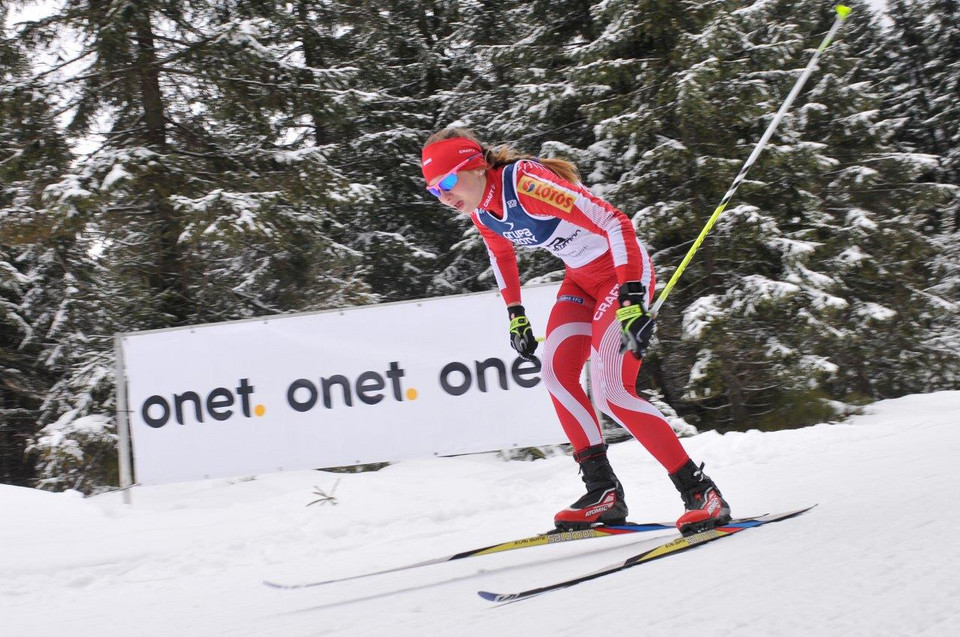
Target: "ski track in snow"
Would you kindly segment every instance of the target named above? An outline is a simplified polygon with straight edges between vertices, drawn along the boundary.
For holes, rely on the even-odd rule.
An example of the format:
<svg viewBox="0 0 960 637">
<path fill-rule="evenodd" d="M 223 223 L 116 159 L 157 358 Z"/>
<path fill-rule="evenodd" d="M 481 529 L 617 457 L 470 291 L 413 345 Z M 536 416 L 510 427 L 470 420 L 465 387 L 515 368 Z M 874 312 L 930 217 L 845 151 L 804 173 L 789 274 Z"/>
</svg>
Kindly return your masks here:
<svg viewBox="0 0 960 637">
<path fill-rule="evenodd" d="M 960 634 L 960 554 L 949 534 L 960 522 L 949 482 L 960 446 L 960 392 L 942 392 L 879 402 L 847 422 L 772 433 L 704 433 L 683 442 L 724 490 L 736 517 L 820 505 L 808 514 L 616 574 L 514 604 L 494 605 L 477 597 L 476 590 L 514 592 L 593 571 L 646 549 L 665 535 L 656 533 L 584 541 L 486 556 L 304 590 L 281 591 L 264 587 L 260 581 L 308 582 L 397 566 L 546 531 L 556 511 L 580 494 L 581 485 L 573 461 L 567 456 L 532 462 L 504 462 L 489 454 L 399 463 L 378 472 L 342 475 L 308 471 L 236 479 L 135 488 L 131 507 L 115 493 L 84 499 L 75 493 L 52 494 L 0 484 L 0 632 L 4 637 L 170 635 L 306 636 L 573 635 L 626 632 L 648 636 L 690 634 L 883 636 Z M 611 460 L 625 486 L 634 521 L 670 521 L 680 514 L 680 500 L 659 466 L 632 441 L 610 447 Z M 337 505 L 304 505 L 316 499 L 315 486 L 329 492 L 338 478 Z"/>
</svg>

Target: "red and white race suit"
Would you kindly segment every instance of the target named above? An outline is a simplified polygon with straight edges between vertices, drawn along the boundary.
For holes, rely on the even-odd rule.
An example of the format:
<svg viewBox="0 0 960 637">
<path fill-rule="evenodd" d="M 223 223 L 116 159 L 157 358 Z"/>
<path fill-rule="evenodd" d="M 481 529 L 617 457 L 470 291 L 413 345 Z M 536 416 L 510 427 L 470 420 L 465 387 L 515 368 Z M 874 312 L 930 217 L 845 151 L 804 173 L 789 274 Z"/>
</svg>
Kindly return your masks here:
<svg viewBox="0 0 960 637">
<path fill-rule="evenodd" d="M 656 278 L 649 256 L 637 239 L 630 218 L 580 185 L 565 181 L 543 165 L 526 159 L 490 171 L 481 205 L 471 215 L 485 242 L 498 286 L 508 306 L 522 302 L 515 246 L 546 248 L 566 263 L 566 273 L 548 322 L 542 358 L 542 376 L 566 434 L 577 452 L 604 441 L 597 418 L 579 378 L 588 356 L 592 359 L 591 376 L 592 393 L 598 408 L 628 430 L 671 473 L 686 463 L 689 457 L 659 410 L 636 394 L 635 384 L 641 363 L 630 354 L 621 354 L 619 323 L 616 319 L 619 285 L 628 281 L 641 281 L 648 292 L 647 305 L 652 301 Z"/>
</svg>

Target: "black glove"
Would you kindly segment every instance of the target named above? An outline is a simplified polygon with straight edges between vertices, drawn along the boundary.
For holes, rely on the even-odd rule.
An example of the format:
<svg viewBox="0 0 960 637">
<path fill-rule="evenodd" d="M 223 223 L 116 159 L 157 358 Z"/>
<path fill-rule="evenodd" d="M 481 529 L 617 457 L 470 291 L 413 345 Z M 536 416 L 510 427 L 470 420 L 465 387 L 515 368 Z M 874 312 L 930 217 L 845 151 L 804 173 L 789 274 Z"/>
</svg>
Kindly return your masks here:
<svg viewBox="0 0 960 637">
<path fill-rule="evenodd" d="M 520 305 L 508 307 L 508 313 L 511 320 L 510 327 L 510 341 L 511 347 L 517 351 L 521 357 L 527 360 L 533 360 L 538 344 L 529 321 L 525 314 L 525 309 Z"/>
<path fill-rule="evenodd" d="M 646 353 L 653 333 L 655 318 L 645 309 L 646 297 L 646 291 L 644 285 L 636 280 L 620 285 L 619 300 L 621 307 L 616 313 L 621 325 L 621 353 L 629 351 L 638 359 L 642 359 Z"/>
</svg>

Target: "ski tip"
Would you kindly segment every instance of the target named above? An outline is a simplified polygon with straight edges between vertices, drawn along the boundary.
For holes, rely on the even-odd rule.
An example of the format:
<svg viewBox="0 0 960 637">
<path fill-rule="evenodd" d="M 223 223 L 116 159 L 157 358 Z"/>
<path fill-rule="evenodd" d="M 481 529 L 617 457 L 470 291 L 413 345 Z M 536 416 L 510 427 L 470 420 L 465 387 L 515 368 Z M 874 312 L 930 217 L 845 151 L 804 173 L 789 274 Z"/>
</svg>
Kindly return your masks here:
<svg viewBox="0 0 960 637">
<path fill-rule="evenodd" d="M 276 589 L 287 590 L 295 589 L 304 587 L 303 585 L 289 584 L 285 584 L 271 581 L 267 580 L 262 580 L 262 584 L 268 587 Z"/>
<path fill-rule="evenodd" d="M 836 11 L 838 15 L 841 20 L 845 20 L 849 16 L 853 9 L 845 5 L 836 5 Z"/>
<path fill-rule="evenodd" d="M 806 513 L 818 506 L 818 504 L 816 503 L 809 506 L 783 513 L 764 516 L 761 520 L 766 521 L 777 521 L 784 520 L 796 517 Z"/>
<path fill-rule="evenodd" d="M 496 593 L 484 591 L 478 591 L 479 596 L 488 601 L 497 603 L 502 602 L 510 602 L 525 598 L 531 597 L 536 592 L 530 591 L 523 593 Z"/>
<path fill-rule="evenodd" d="M 815 508 L 818 504 L 814 504 L 803 508 L 782 513 L 768 514 L 746 518 L 733 519 L 728 523 L 719 528 L 750 528 L 799 516 Z"/>
<path fill-rule="evenodd" d="M 805 513 L 817 507 L 819 503 L 815 503 L 808 506 L 797 510 L 794 512 L 797 516 L 798 515 Z"/>
</svg>

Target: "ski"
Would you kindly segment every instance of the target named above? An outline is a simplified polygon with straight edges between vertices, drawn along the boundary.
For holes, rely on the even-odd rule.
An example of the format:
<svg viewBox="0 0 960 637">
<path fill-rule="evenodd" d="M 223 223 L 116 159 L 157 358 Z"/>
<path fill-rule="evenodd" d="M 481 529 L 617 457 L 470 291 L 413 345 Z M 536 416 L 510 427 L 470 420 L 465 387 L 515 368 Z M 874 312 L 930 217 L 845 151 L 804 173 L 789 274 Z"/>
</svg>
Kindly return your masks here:
<svg viewBox="0 0 960 637">
<path fill-rule="evenodd" d="M 628 534 L 672 530 L 676 528 L 673 523 L 627 523 L 622 525 L 602 525 L 585 529 L 564 531 L 560 530 L 553 530 L 546 533 L 461 552 L 455 554 L 383 570 L 369 572 L 343 577 L 303 583 L 281 583 L 264 580 L 264 585 L 280 589 L 298 589 L 314 587 L 370 577 L 478 556 L 514 550 L 587 539 L 616 536 Z"/>
<path fill-rule="evenodd" d="M 477 592 L 483 599 L 494 602 L 510 602 L 528 598 L 548 592 L 568 587 L 620 571 L 693 548 L 709 542 L 733 535 L 747 529 L 796 517 L 812 509 L 814 506 L 785 513 L 765 515 L 756 518 L 732 521 L 724 526 L 686 536 L 678 536 L 660 545 L 629 558 L 622 562 L 605 567 L 588 574 L 536 588 L 516 593 L 497 593 L 485 591 Z"/>
</svg>

